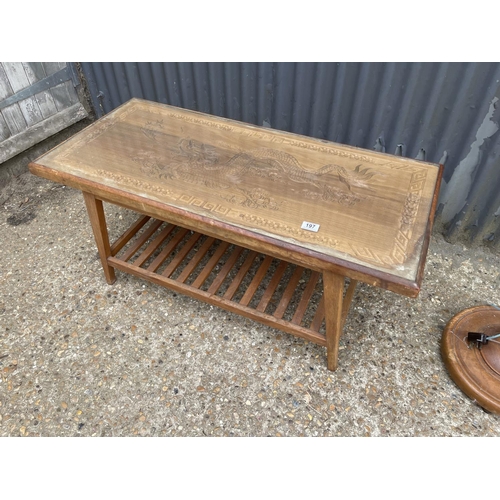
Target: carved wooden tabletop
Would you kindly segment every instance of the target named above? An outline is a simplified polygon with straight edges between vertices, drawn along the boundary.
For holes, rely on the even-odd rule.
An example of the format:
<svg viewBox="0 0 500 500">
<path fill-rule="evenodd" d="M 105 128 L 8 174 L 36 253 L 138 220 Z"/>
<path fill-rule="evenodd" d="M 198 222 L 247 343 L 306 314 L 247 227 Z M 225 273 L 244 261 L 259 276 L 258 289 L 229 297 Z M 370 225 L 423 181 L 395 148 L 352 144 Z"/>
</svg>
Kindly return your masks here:
<svg viewBox="0 0 500 500">
<path fill-rule="evenodd" d="M 264 128 L 138 99 L 133 99 L 29 165 L 33 172 L 60 181 L 62 176 L 80 179 L 83 186 L 88 181 L 195 215 L 199 215 L 297 249 L 327 258 L 336 263 L 351 264 L 367 273 L 382 274 L 392 281 L 413 284 L 415 291 L 420 282 L 439 183 L 441 170 L 438 165 L 346 146 L 311 138 Z M 316 232 L 301 228 L 304 222 L 319 226 Z"/>
</svg>

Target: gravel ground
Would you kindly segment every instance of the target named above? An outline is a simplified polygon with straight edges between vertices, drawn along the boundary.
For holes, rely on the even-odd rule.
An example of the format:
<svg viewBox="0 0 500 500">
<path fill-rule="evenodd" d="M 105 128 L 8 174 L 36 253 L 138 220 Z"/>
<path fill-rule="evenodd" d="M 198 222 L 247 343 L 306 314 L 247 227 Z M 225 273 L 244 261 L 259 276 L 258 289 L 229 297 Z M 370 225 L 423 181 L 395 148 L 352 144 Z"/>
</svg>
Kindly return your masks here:
<svg viewBox="0 0 500 500">
<path fill-rule="evenodd" d="M 364 285 L 359 287 L 352 304 L 341 345 L 338 371 L 328 372 L 324 348 L 119 272 L 114 286 L 106 285 L 80 192 L 43 180 L 25 172 L 14 178 L 0 191 L 0 230 L 2 245 L 0 272 L 0 436 L 496 436 L 500 434 L 500 417 L 486 412 L 458 389 L 445 370 L 440 354 L 441 335 L 446 322 L 463 309 L 479 304 L 500 303 L 500 257 L 491 251 L 448 244 L 438 233 L 432 237 L 422 291 L 416 300 Z M 137 215 L 107 204 L 106 213 L 112 237 L 117 236 Z"/>
</svg>

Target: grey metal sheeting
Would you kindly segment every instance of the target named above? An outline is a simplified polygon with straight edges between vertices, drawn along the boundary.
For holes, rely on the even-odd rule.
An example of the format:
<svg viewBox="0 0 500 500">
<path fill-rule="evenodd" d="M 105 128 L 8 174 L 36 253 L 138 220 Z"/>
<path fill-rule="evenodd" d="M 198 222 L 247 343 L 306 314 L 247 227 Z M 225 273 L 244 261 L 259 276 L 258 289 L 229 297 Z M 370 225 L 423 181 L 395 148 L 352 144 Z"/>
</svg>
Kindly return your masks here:
<svg viewBox="0 0 500 500">
<path fill-rule="evenodd" d="M 440 195 L 437 225 L 451 242 L 460 239 L 500 249 L 500 145 L 498 101 L 500 97 L 500 63 L 173 63 L 153 63 L 89 62 L 81 63 L 97 114 L 101 116 L 132 97 L 139 97 L 242 121 L 357 146 L 445 164 L 444 178 Z"/>
</svg>

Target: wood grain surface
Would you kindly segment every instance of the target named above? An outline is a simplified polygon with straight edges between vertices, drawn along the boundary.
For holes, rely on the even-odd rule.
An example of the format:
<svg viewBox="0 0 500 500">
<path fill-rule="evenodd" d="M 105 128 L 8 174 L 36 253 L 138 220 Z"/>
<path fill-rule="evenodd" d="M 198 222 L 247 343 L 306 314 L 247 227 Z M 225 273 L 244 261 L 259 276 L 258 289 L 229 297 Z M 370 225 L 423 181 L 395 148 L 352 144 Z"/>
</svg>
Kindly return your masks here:
<svg viewBox="0 0 500 500">
<path fill-rule="evenodd" d="M 143 213 L 169 218 L 170 213 L 205 221 L 210 236 L 218 236 L 217 226 L 230 233 L 234 227 L 234 242 L 244 245 L 253 237 L 297 252 L 322 257 L 336 264 L 335 271 L 341 271 L 343 266 L 356 271 L 344 275 L 379 285 L 385 281 L 396 283 L 390 290 L 413 286 L 411 294 L 418 294 L 442 169 L 439 165 L 389 155 L 255 126 L 144 100 L 132 99 L 29 165 L 33 173 L 83 189 L 93 185 L 94 194 L 106 189 L 116 194 L 109 201 L 135 199 L 133 207 L 144 205 Z M 319 225 L 316 233 L 301 228 L 304 221 Z M 370 275 L 377 276 L 372 282 L 365 277 Z"/>
</svg>

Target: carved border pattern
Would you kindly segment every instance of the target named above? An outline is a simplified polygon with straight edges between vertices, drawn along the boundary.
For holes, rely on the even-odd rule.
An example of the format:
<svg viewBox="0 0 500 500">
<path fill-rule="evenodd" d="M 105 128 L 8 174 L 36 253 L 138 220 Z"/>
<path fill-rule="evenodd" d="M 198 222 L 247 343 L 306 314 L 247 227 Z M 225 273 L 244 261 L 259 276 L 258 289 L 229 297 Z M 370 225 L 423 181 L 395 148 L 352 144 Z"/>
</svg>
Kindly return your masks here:
<svg viewBox="0 0 500 500">
<path fill-rule="evenodd" d="M 367 247 L 356 247 L 350 243 L 350 247 L 356 257 L 361 260 L 366 261 L 372 262 L 376 264 L 381 267 L 388 268 L 393 267 L 395 263 L 392 257 L 384 253 L 380 254 Z"/>
<path fill-rule="evenodd" d="M 100 176 L 110 178 L 114 181 L 133 186 L 141 189 L 148 190 L 154 193 L 170 196 L 174 195 L 172 191 L 159 186 L 123 175 L 114 173 L 104 170 L 97 170 L 94 172 Z"/>
<path fill-rule="evenodd" d="M 224 215 L 237 215 L 239 212 L 230 207 L 225 206 L 220 204 L 211 202 L 191 195 L 183 194 L 178 197 L 178 198 L 174 196 L 174 199 L 178 200 L 193 206 L 201 208 L 214 213 Z M 231 212 L 236 212 L 233 214 Z"/>
<path fill-rule="evenodd" d="M 418 211 L 421 199 L 422 192 L 425 185 L 428 170 L 420 168 L 413 172 L 411 177 L 409 189 L 402 212 L 400 220 L 400 226 L 395 240 L 395 244 L 392 255 L 396 262 L 401 264 L 405 262 L 407 258 L 407 249 L 412 237 L 414 224 Z"/>
<path fill-rule="evenodd" d="M 294 238 L 298 239 L 306 234 L 310 241 L 329 246 L 331 248 L 337 249 L 340 241 L 313 233 L 307 233 L 303 230 L 299 228 L 293 228 L 283 223 L 269 220 L 259 216 L 244 213 L 240 213 L 239 216 L 244 221 L 253 225 L 257 225 L 267 229 L 273 229 L 285 233 Z"/>
<path fill-rule="evenodd" d="M 427 169 L 418 165 L 412 164 L 414 165 L 408 165 L 396 163 L 388 163 L 383 165 L 384 166 L 392 169 L 399 170 L 407 171 L 413 173 L 421 173 L 423 172 L 427 173 Z"/>
<path fill-rule="evenodd" d="M 402 264 L 406 262 L 408 256 L 407 251 L 412 236 L 414 223 L 417 215 L 422 193 L 424 188 L 428 170 L 417 165 L 402 165 L 394 163 L 385 164 L 386 167 L 411 172 L 410 184 L 404 206 L 401 214 L 399 227 L 395 239 L 395 245 L 390 255 L 381 255 L 368 248 L 360 248 L 350 245 L 356 257 L 366 261 L 371 261 L 382 267 L 391 267 L 395 265 Z"/>
<path fill-rule="evenodd" d="M 285 143 L 302 148 L 321 152 L 343 157 L 351 158 L 360 161 L 368 163 L 379 163 L 371 157 L 365 155 L 347 151 L 338 150 L 334 148 L 326 146 L 322 146 L 301 141 L 293 139 L 285 139 Z"/>
<path fill-rule="evenodd" d="M 171 112 L 167 112 L 166 115 L 175 118 L 183 120 L 190 123 L 201 124 L 210 127 L 223 130 L 229 131 L 233 131 L 235 127 L 226 124 L 213 122 L 205 119 L 201 118 L 190 117 L 180 113 Z M 165 113 L 161 113 L 162 117 Z"/>
</svg>

